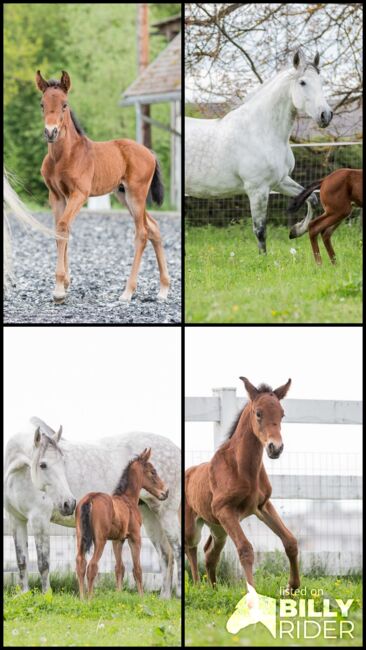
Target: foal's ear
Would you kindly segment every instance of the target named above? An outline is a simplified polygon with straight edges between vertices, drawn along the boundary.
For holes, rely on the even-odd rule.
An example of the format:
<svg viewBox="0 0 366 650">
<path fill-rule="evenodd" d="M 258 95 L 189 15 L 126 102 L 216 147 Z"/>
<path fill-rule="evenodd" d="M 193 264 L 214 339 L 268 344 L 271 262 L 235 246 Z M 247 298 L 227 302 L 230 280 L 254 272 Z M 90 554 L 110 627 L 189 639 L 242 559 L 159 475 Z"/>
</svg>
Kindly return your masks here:
<svg viewBox="0 0 366 650">
<path fill-rule="evenodd" d="M 149 459 L 151 455 L 151 448 L 145 448 L 145 450 L 140 454 L 140 458 L 143 462 L 147 462 Z"/>
<path fill-rule="evenodd" d="M 243 377 L 239 377 L 243 382 L 245 386 L 247 393 L 251 400 L 254 401 L 258 394 L 259 394 L 258 391 L 255 386 L 253 386 L 249 380 L 247 378 Z"/>
<path fill-rule="evenodd" d="M 71 82 L 70 77 L 66 71 L 62 71 L 62 75 L 60 80 L 60 84 L 62 89 L 67 94 L 71 87 Z"/>
<path fill-rule="evenodd" d="M 34 439 L 34 443 L 35 447 L 38 447 L 40 444 L 41 440 L 41 436 L 40 427 L 37 427 L 36 431 L 35 432 Z"/>
<path fill-rule="evenodd" d="M 280 401 L 281 400 L 286 396 L 291 384 L 291 379 L 288 379 L 288 382 L 273 391 L 276 395 Z"/>
<path fill-rule="evenodd" d="M 38 70 L 36 74 L 36 84 L 39 90 L 43 93 L 46 91 L 49 86 L 48 82 L 43 78 L 40 72 L 40 70 Z"/>
</svg>

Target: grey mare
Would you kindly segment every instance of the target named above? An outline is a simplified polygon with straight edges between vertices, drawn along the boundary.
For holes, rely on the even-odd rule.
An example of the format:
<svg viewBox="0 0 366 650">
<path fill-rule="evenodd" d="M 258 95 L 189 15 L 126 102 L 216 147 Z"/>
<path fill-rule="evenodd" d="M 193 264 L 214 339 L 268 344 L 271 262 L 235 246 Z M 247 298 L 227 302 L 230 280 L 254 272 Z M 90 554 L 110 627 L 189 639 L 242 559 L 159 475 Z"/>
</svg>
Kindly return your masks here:
<svg viewBox="0 0 366 650">
<path fill-rule="evenodd" d="M 89 491 L 112 492 L 118 481 L 122 470 L 133 456 L 150 446 L 154 453 L 154 461 L 157 471 L 169 488 L 169 498 L 162 503 L 146 491 L 142 490 L 140 508 L 145 529 L 159 556 L 162 572 L 161 598 L 169 598 L 172 594 L 174 559 L 177 567 L 178 582 L 176 592 L 180 597 L 181 589 L 181 538 L 178 515 L 180 505 L 181 467 L 181 454 L 177 446 L 167 438 L 156 434 L 142 433 L 132 433 L 100 439 L 96 444 L 76 443 L 61 439 L 62 427 L 57 433 L 41 420 L 32 417 L 32 422 L 37 428 L 34 434 L 19 433 L 12 436 L 7 445 L 5 460 L 5 506 L 11 523 L 22 590 L 28 591 L 28 539 L 27 524 L 30 523 L 33 528 L 43 592 L 49 588 L 50 522 L 75 527 L 74 510 L 77 501 Z"/>
<path fill-rule="evenodd" d="M 268 198 L 271 190 L 290 196 L 297 196 L 304 188 L 290 178 L 295 162 L 289 141 L 297 111 L 302 111 L 315 120 L 320 127 L 328 127 L 333 114 L 324 97 L 319 70 L 319 54 L 310 64 L 299 50 L 293 58 L 293 68 L 283 71 L 251 93 L 243 104 L 220 119 L 209 120 L 186 118 L 185 127 L 185 194 L 194 197 L 223 197 L 246 193 L 249 198 L 254 231 L 260 252 L 266 252 L 266 221 Z M 312 206 L 318 202 L 313 193 L 307 200 L 308 210 L 305 219 L 291 230 L 292 238 L 304 233 L 313 215 Z"/>
</svg>

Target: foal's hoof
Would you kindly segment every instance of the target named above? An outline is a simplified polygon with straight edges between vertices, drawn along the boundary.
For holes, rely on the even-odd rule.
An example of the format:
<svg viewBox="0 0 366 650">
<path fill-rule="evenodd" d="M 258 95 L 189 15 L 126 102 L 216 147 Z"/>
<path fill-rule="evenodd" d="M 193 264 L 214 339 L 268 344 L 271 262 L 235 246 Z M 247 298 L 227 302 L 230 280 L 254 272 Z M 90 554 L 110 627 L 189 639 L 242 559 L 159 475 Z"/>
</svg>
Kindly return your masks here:
<svg viewBox="0 0 366 650">
<path fill-rule="evenodd" d="M 169 288 L 161 288 L 158 294 L 157 299 L 160 302 L 164 302 L 167 300 L 168 296 Z"/>
<path fill-rule="evenodd" d="M 127 305 L 128 304 L 131 302 L 132 294 L 126 291 L 120 296 L 119 301 L 122 303 Z"/>
<path fill-rule="evenodd" d="M 53 294 L 53 298 L 55 303 L 57 304 L 61 304 L 65 301 L 66 295 L 65 293 L 57 292 L 55 291 Z"/>
</svg>

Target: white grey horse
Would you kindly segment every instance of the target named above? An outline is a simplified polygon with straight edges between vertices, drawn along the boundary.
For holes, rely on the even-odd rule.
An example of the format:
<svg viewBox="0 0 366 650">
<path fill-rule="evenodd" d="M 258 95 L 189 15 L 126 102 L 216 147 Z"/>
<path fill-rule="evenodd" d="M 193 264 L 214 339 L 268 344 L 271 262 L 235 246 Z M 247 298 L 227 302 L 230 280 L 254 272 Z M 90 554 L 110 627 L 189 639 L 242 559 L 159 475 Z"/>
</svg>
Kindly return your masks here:
<svg viewBox="0 0 366 650">
<path fill-rule="evenodd" d="M 319 70 L 319 53 L 311 64 L 299 50 L 293 58 L 293 68 L 279 73 L 250 95 L 242 105 L 222 118 L 209 120 L 186 118 L 185 129 L 185 194 L 194 197 L 222 197 L 246 193 L 249 198 L 254 232 L 257 238 L 260 252 L 266 252 L 266 218 L 268 199 L 271 190 L 290 196 L 297 196 L 304 188 L 289 177 L 296 163 L 289 142 L 297 111 L 302 111 L 315 120 L 321 128 L 328 126 L 333 114 L 324 97 Z M 291 236 L 295 237 L 304 233 L 313 215 L 312 206 L 318 202 L 313 193 L 307 200 L 308 211 L 304 220 L 292 228 Z"/>
<path fill-rule="evenodd" d="M 32 422 L 37 428 L 34 434 L 14 434 L 7 444 L 5 459 L 5 507 L 9 515 L 14 541 L 22 591 L 29 590 L 28 579 L 27 524 L 31 523 L 34 533 L 38 564 L 43 592 L 49 588 L 50 522 L 75 527 L 74 510 L 77 501 L 89 491 L 112 492 L 120 478 L 121 472 L 131 458 L 148 446 L 152 448 L 155 468 L 169 488 L 169 496 L 163 503 L 144 490 L 141 493 L 141 511 L 145 528 L 159 556 L 163 580 L 161 591 L 161 598 L 169 598 L 172 594 L 174 558 L 177 566 L 178 583 L 176 591 L 178 597 L 181 593 L 181 539 L 178 512 L 180 506 L 181 466 L 181 452 L 171 440 L 159 435 L 146 433 L 134 433 L 104 438 L 95 444 L 75 443 L 61 439 L 62 427 L 57 433 L 40 419 L 32 418 Z"/>
</svg>

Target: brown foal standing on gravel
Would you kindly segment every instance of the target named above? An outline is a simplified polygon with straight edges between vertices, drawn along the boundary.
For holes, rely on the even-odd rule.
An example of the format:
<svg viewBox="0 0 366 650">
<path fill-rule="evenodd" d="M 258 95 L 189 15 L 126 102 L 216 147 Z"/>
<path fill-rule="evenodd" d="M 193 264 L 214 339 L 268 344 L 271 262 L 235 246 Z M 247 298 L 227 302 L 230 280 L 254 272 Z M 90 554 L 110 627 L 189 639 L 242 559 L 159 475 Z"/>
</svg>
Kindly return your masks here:
<svg viewBox="0 0 366 650">
<path fill-rule="evenodd" d="M 56 232 L 63 237 L 57 240 L 58 257 L 56 271 L 56 286 L 53 294 L 55 302 L 63 302 L 70 282 L 68 263 L 68 240 L 71 223 L 89 196 L 99 196 L 107 193 L 114 192 L 119 201 L 127 207 L 135 223 L 135 253 L 131 273 L 121 299 L 129 302 L 137 285 L 137 277 L 141 259 L 148 239 L 152 242 L 156 254 L 160 275 L 160 284 L 159 299 L 167 299 L 169 287 L 169 276 L 158 223 L 146 212 L 146 200 L 150 189 L 152 198 L 160 206 L 163 200 L 163 188 L 157 160 L 152 152 L 144 146 L 128 139 L 115 140 L 104 142 L 94 142 L 85 136 L 68 105 L 68 95 L 71 85 L 70 76 L 63 70 L 60 81 L 52 80 L 46 81 L 37 70 L 36 79 L 37 88 L 42 92 L 41 106 L 45 123 L 44 133 L 48 146 L 48 152 L 42 164 L 41 173 L 49 190 L 49 199 L 56 221 Z"/>
<path fill-rule="evenodd" d="M 185 549 L 191 568 L 194 582 L 198 582 L 197 548 L 200 538 L 203 524 L 208 524 L 211 533 L 204 547 L 207 576 L 213 587 L 216 582 L 216 568 L 228 534 L 235 544 L 248 586 L 254 588 L 252 570 L 254 558 L 253 548 L 244 533 L 240 524 L 241 520 L 253 514 L 270 527 L 281 539 L 290 562 L 289 589 L 297 589 L 300 583 L 299 574 L 297 541 L 284 524 L 270 501 L 271 487 L 262 459 L 264 447 L 270 458 L 278 458 L 282 452 L 281 421 L 284 414 L 280 401 L 285 397 L 291 384 L 291 380 L 275 390 L 264 384 L 256 388 L 245 378 L 241 376 L 248 394 L 249 400 L 233 426 L 228 438 L 217 450 L 210 462 L 189 468 L 185 474 Z"/>
<path fill-rule="evenodd" d="M 143 595 L 142 578 L 142 572 L 140 563 L 142 518 L 138 505 L 140 492 L 143 488 L 160 500 L 165 500 L 168 496 L 169 491 L 149 460 L 151 453 L 151 448 L 145 450 L 127 465 L 112 496 L 106 493 L 92 492 L 84 496 L 77 505 L 75 512 L 77 545 L 76 569 L 79 583 L 80 597 L 84 598 L 84 580 L 86 572 L 88 583 L 88 596 L 92 595 L 94 581 L 98 571 L 98 562 L 102 555 L 107 540 L 113 540 L 113 549 L 116 560 L 115 570 L 117 589 L 121 589 L 124 573 L 124 566 L 122 560 L 122 550 L 123 542 L 127 539 L 131 550 L 133 565 L 133 573 L 139 594 Z M 91 547 L 94 542 L 94 552 L 87 568 L 85 555 Z"/>
</svg>

